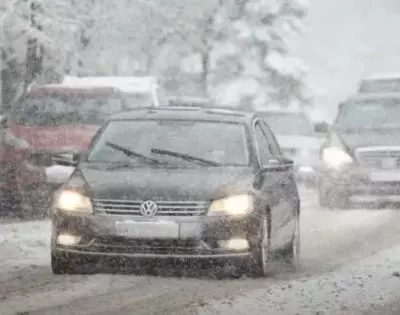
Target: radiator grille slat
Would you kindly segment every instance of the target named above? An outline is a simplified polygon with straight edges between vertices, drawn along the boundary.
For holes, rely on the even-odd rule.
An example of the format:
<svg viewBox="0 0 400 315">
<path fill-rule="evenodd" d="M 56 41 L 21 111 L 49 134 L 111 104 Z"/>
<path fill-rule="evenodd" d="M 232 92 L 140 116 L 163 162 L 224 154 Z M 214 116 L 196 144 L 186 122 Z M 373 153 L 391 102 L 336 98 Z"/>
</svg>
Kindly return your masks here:
<svg viewBox="0 0 400 315">
<path fill-rule="evenodd" d="M 356 150 L 356 156 L 360 164 L 365 167 L 381 169 L 400 169 L 400 147 L 392 148 L 379 148 L 373 147 L 375 148 L 363 148 Z"/>
<path fill-rule="evenodd" d="M 154 216 L 200 216 L 205 214 L 209 205 L 209 202 L 195 201 L 156 201 L 158 206 L 158 210 Z M 143 201 L 129 200 L 103 199 L 94 199 L 93 201 L 94 207 L 97 213 L 105 215 L 128 215 L 141 216 L 140 208 Z"/>
</svg>

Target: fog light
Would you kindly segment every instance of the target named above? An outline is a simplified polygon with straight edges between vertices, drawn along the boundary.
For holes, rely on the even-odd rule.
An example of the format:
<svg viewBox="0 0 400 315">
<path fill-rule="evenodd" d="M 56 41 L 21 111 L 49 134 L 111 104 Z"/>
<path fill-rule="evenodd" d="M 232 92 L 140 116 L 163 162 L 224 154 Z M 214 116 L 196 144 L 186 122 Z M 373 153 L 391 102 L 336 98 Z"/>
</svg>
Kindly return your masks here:
<svg viewBox="0 0 400 315">
<path fill-rule="evenodd" d="M 81 236 L 77 236 L 68 234 L 59 234 L 57 238 L 57 244 L 67 246 L 72 246 L 78 244 L 82 238 Z"/>
<path fill-rule="evenodd" d="M 300 172 L 303 173 L 312 173 L 314 171 L 313 167 L 309 166 L 300 166 L 299 169 Z"/>
<path fill-rule="evenodd" d="M 230 250 L 241 251 L 249 249 L 249 244 L 247 240 L 238 238 L 236 239 L 234 239 L 219 241 L 218 242 L 219 247 Z"/>
</svg>

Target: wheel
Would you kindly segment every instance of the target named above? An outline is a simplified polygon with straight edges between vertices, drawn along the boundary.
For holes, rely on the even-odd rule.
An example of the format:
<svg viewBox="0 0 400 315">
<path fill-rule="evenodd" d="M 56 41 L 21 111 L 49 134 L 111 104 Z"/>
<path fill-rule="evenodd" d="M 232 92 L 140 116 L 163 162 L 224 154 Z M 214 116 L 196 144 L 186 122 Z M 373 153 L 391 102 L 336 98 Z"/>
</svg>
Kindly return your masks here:
<svg viewBox="0 0 400 315">
<path fill-rule="evenodd" d="M 267 215 L 263 215 L 261 219 L 259 238 L 259 244 L 253 255 L 253 259 L 251 269 L 251 273 L 259 277 L 264 277 L 269 274 L 270 238 L 269 222 L 269 218 Z"/>
<path fill-rule="evenodd" d="M 301 245 L 300 238 L 300 218 L 299 214 L 297 214 L 295 220 L 295 225 L 293 234 L 293 238 L 287 249 L 285 249 L 284 256 L 284 260 L 291 264 L 294 270 L 298 269 L 300 261 L 300 243 Z"/>
<path fill-rule="evenodd" d="M 320 183 L 318 186 L 318 195 L 319 203 L 320 207 L 326 207 L 331 209 L 333 208 L 346 209 L 350 207 L 349 197 L 347 194 L 336 191 L 335 190 L 324 187 L 324 185 Z"/>
<path fill-rule="evenodd" d="M 93 264 L 87 259 L 83 256 L 77 255 L 65 254 L 56 253 L 52 252 L 51 255 L 51 268 L 53 273 L 58 275 L 63 274 L 88 274 L 94 272 Z"/>
<path fill-rule="evenodd" d="M 1 207 L 2 212 L 8 214 L 6 215 L 19 216 L 21 215 L 22 203 L 22 198 L 18 191 L 11 188 L 12 189 L 7 189 L 2 193 L 3 197 L 1 201 Z"/>
<path fill-rule="evenodd" d="M 69 261 L 62 255 L 60 255 L 55 253 L 51 253 L 51 265 L 52 273 L 55 274 L 59 275 L 60 274 L 64 274 L 68 273 L 70 266 Z"/>
<path fill-rule="evenodd" d="M 326 189 L 324 189 L 323 185 L 320 183 L 318 186 L 318 194 L 319 206 L 322 207 L 326 207 L 331 208 L 332 206 L 332 197 Z"/>
</svg>

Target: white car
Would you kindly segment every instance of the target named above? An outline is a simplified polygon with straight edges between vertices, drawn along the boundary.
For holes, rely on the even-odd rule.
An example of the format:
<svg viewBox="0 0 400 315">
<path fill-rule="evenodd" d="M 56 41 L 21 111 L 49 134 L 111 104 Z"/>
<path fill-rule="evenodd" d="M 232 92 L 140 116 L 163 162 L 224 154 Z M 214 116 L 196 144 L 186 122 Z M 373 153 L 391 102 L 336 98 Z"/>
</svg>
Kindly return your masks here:
<svg viewBox="0 0 400 315">
<path fill-rule="evenodd" d="M 284 155 L 292 159 L 295 163 L 296 175 L 299 181 L 313 184 L 315 179 L 316 165 L 317 167 L 319 149 L 322 144 L 323 140 L 314 130 L 313 124 L 304 112 L 300 110 L 278 109 L 269 109 L 258 111 L 258 113 L 270 127 L 277 138 Z"/>
<path fill-rule="evenodd" d="M 400 93 L 400 73 L 388 73 L 386 74 L 377 74 L 369 76 L 364 78 L 360 81 L 358 89 L 358 93 Z"/>
</svg>

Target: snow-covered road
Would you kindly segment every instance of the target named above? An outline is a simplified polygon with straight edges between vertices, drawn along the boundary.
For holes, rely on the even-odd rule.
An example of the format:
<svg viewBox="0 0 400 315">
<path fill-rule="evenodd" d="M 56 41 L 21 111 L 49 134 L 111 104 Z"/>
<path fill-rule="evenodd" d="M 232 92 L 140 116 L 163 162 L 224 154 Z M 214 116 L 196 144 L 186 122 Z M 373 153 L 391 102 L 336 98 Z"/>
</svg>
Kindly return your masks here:
<svg viewBox="0 0 400 315">
<path fill-rule="evenodd" d="M 215 280 L 208 276 L 209 270 L 205 269 L 188 271 L 188 276 L 178 277 L 173 268 L 164 267 L 157 276 L 122 272 L 115 274 L 115 269 L 107 274 L 84 276 L 55 276 L 51 274 L 49 264 L 49 245 L 50 225 L 48 221 L 5 224 L 0 225 L 0 314 L 95 314 L 241 314 L 245 313 L 264 314 L 266 309 L 271 310 L 270 314 L 362 314 L 383 314 L 396 306 L 395 302 L 400 299 L 400 279 L 397 273 L 400 269 L 400 212 L 393 210 L 336 210 L 330 211 L 318 209 L 313 191 L 302 190 L 302 254 L 301 269 L 295 274 L 278 265 L 276 275 L 266 279 Z"/>
</svg>

